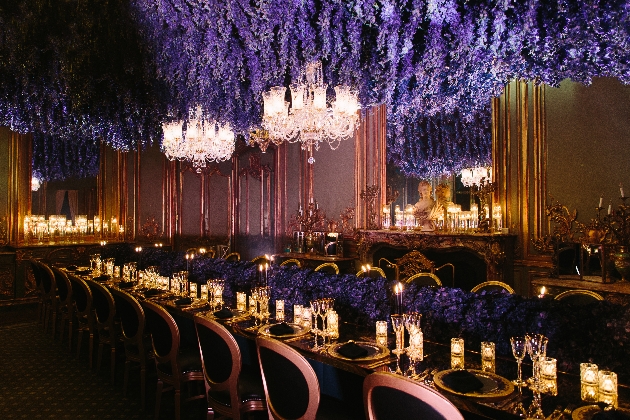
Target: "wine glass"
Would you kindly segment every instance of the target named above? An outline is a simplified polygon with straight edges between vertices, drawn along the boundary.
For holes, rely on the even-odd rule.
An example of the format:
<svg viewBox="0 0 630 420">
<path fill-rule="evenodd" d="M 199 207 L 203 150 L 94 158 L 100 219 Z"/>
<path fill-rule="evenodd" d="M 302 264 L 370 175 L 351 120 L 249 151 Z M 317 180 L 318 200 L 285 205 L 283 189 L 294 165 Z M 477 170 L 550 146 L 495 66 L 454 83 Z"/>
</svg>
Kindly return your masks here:
<svg viewBox="0 0 630 420">
<path fill-rule="evenodd" d="M 527 342 L 525 337 L 520 336 L 510 337 L 511 346 L 513 355 L 516 358 L 518 367 L 518 375 L 517 379 L 512 381 L 514 385 L 520 387 L 524 386 L 528 383 L 522 379 L 522 362 L 527 352 Z"/>
<path fill-rule="evenodd" d="M 404 322 L 403 315 L 391 315 L 392 322 L 392 326 L 395 333 L 396 341 L 396 349 L 392 351 L 397 357 L 397 365 L 395 373 L 402 374 L 400 367 L 400 357 L 403 352 L 404 342 Z"/>
<path fill-rule="evenodd" d="M 548 338 L 541 334 L 526 334 L 526 341 L 527 351 L 533 364 L 532 389 L 535 389 L 538 385 L 539 376 L 538 367 L 538 362 L 541 357 L 545 357 L 547 348 Z"/>
<path fill-rule="evenodd" d="M 329 338 L 330 336 L 328 329 L 328 320 L 327 315 L 329 311 L 333 309 L 334 303 L 334 298 L 325 298 L 320 300 L 322 301 L 321 305 L 322 327 L 322 332 L 324 339 L 324 344 L 326 344 L 326 338 Z"/>
<path fill-rule="evenodd" d="M 319 350 L 322 348 L 318 344 L 318 335 L 320 331 L 318 327 L 318 318 L 321 312 L 322 308 L 323 301 L 316 299 L 311 301 L 310 302 L 311 310 L 314 317 L 314 324 L 312 330 L 315 336 L 315 340 L 314 345 L 312 349 L 315 350 Z"/>
</svg>

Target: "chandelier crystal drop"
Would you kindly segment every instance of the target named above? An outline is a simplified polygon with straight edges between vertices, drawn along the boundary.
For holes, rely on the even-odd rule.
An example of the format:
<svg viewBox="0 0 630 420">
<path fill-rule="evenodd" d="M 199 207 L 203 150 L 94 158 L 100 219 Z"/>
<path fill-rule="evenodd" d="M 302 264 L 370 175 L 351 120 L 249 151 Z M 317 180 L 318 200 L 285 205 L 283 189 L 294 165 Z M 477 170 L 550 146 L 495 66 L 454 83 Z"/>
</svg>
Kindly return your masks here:
<svg viewBox="0 0 630 420">
<path fill-rule="evenodd" d="M 202 107 L 197 107 L 195 111 L 191 110 L 185 131 L 183 121 L 163 123 L 163 135 L 162 150 L 169 160 L 186 160 L 191 161 L 198 174 L 205 167 L 207 162 L 220 162 L 229 159 L 233 154 L 235 147 L 235 135 L 228 124 L 222 125 L 213 120 L 206 120 L 203 116 Z"/>
<path fill-rule="evenodd" d="M 466 187 L 470 187 L 477 186 L 481 185 L 481 181 L 483 180 L 487 183 L 492 183 L 492 169 L 489 167 L 475 167 L 473 168 L 467 168 L 462 170 L 460 174 L 462 184 Z"/>
<path fill-rule="evenodd" d="M 299 82 L 290 85 L 291 103 L 285 101 L 286 87 L 276 86 L 263 93 L 264 111 L 262 126 L 268 133 L 269 138 L 274 144 L 278 145 L 284 142 L 301 142 L 301 148 L 311 153 L 313 149 L 318 150 L 321 142 L 326 141 L 333 150 L 338 148 L 342 140 L 352 136 L 357 125 L 360 106 L 357 92 L 344 85 L 334 87 L 336 99 L 329 106 L 326 95 L 327 85 L 323 83 L 322 62 L 316 62 L 308 65 L 304 74 Z M 264 145 L 256 140 L 262 148 L 266 149 L 269 139 Z"/>
</svg>

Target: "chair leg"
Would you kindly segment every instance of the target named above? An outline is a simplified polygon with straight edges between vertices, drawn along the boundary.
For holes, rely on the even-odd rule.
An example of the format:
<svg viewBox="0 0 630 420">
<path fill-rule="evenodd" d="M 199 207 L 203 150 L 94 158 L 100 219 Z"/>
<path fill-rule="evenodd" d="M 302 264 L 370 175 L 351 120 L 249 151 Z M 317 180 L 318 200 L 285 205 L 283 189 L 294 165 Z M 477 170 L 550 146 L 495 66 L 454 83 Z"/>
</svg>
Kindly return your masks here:
<svg viewBox="0 0 630 420">
<path fill-rule="evenodd" d="M 176 386 L 174 391 L 174 395 L 175 407 L 174 406 L 175 412 L 175 418 L 176 420 L 180 420 L 180 402 L 181 398 L 180 391 L 179 387 Z"/>
<path fill-rule="evenodd" d="M 99 372 L 101 367 L 102 358 L 103 344 L 102 342 L 99 342 L 98 351 L 97 362 L 96 371 Z"/>
<path fill-rule="evenodd" d="M 161 399 L 162 392 L 163 386 L 163 382 L 160 380 L 158 380 L 156 392 L 156 401 L 154 413 L 154 419 L 159 419 L 159 414 Z"/>
<path fill-rule="evenodd" d="M 144 411 L 146 399 L 146 368 L 144 364 L 141 364 L 140 374 L 141 376 L 141 402 L 142 408 Z"/>
<path fill-rule="evenodd" d="M 130 360 L 126 360 L 125 362 L 125 366 L 123 382 L 123 395 L 125 396 L 127 395 L 128 383 L 129 374 L 131 362 Z"/>
<path fill-rule="evenodd" d="M 78 359 L 80 355 L 81 344 L 82 342 L 83 330 L 79 325 L 78 336 L 77 341 L 78 339 L 77 348 L 77 359 Z"/>
<path fill-rule="evenodd" d="M 114 344 L 112 344 L 111 347 L 111 371 L 110 375 L 111 379 L 111 384 L 113 385 L 115 381 L 115 374 L 116 354 L 116 349 Z"/>
<path fill-rule="evenodd" d="M 73 329 L 73 325 L 72 318 L 69 319 L 69 323 L 68 330 L 69 328 L 68 335 L 68 339 L 69 351 L 73 350 L 72 349 L 72 341 Z"/>
<path fill-rule="evenodd" d="M 92 369 L 93 365 L 93 357 L 94 337 L 94 333 L 92 332 L 90 332 L 89 339 L 89 366 L 90 370 Z"/>
</svg>

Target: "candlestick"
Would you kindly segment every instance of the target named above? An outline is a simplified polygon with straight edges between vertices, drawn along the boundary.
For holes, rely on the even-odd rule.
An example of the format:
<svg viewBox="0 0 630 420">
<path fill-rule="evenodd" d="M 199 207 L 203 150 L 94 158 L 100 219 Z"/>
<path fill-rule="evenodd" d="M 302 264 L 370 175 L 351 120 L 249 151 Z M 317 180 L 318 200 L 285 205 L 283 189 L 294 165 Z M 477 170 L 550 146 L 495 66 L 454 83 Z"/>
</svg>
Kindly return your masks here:
<svg viewBox="0 0 630 420">
<path fill-rule="evenodd" d="M 611 200 L 608 207 L 608 211 L 607 214 L 610 215 L 611 215 L 612 211 L 612 200 Z"/>
<path fill-rule="evenodd" d="M 622 183 L 619 184 L 620 190 L 620 194 L 621 198 L 624 198 L 625 197 Z"/>
<path fill-rule="evenodd" d="M 603 208 L 603 195 L 601 196 L 600 197 L 598 208 L 601 208 L 599 209 Z"/>
</svg>

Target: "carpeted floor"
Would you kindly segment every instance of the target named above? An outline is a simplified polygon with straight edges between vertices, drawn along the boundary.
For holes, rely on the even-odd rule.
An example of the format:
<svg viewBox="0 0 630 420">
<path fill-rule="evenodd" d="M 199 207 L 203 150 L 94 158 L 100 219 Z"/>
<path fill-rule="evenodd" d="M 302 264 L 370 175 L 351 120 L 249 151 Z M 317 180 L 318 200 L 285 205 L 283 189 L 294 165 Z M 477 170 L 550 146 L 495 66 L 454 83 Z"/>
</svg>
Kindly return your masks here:
<svg viewBox="0 0 630 420">
<path fill-rule="evenodd" d="M 35 320 L 36 305 L 24 305 L 23 308 L 0 308 L 0 419 L 143 419 L 152 418 L 155 399 L 156 379 L 154 370 L 147 369 L 147 410 L 142 410 L 140 401 L 139 370 L 131 370 L 128 396 L 124 397 L 122 391 L 124 364 L 124 353 L 121 348 L 120 356 L 117 360 L 116 381 L 115 385 L 109 384 L 109 353 L 106 346 L 100 372 L 90 371 L 88 361 L 87 338 L 84 338 L 80 357 L 76 359 L 76 337 L 74 341 L 72 354 L 68 351 L 67 334 L 62 344 L 59 339 L 59 333 L 54 341 L 49 331 L 45 335 L 42 328 Z M 183 406 L 182 419 L 205 419 L 205 405 L 195 402 Z M 160 412 L 160 419 L 174 419 L 173 395 L 171 391 L 163 395 Z M 96 365 L 96 348 L 93 361 Z"/>
</svg>

